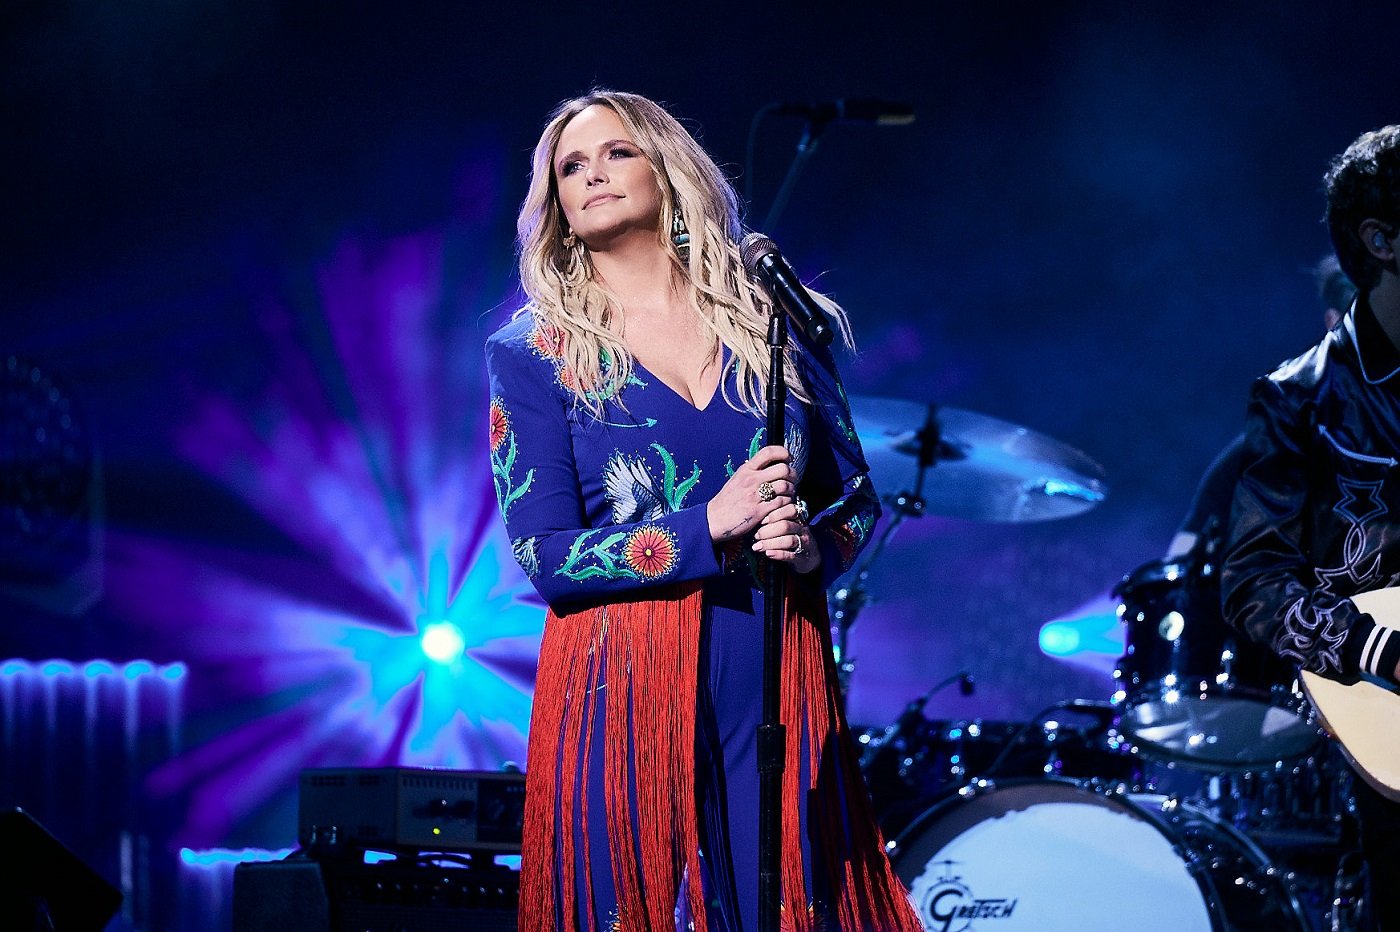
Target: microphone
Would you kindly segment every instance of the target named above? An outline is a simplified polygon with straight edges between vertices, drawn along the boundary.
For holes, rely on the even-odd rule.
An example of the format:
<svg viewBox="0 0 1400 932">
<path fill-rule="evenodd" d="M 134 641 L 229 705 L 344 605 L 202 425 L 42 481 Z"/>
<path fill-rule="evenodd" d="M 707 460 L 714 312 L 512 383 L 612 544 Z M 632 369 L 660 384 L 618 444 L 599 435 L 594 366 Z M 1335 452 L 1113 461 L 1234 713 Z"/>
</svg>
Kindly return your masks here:
<svg viewBox="0 0 1400 932">
<path fill-rule="evenodd" d="M 764 282 L 772 299 L 786 311 L 810 342 L 818 346 L 825 346 L 831 344 L 834 334 L 830 322 L 825 313 L 804 287 L 773 241 L 761 233 L 753 232 L 744 237 L 740 245 L 743 265 L 749 275 Z"/>
<path fill-rule="evenodd" d="M 871 124 L 881 126 L 907 125 L 915 120 L 915 111 L 911 104 L 874 98 L 842 98 L 837 100 L 812 103 L 786 102 L 773 105 L 773 112 L 786 115 L 804 116 L 813 123 L 822 124 L 837 122 Z"/>
</svg>

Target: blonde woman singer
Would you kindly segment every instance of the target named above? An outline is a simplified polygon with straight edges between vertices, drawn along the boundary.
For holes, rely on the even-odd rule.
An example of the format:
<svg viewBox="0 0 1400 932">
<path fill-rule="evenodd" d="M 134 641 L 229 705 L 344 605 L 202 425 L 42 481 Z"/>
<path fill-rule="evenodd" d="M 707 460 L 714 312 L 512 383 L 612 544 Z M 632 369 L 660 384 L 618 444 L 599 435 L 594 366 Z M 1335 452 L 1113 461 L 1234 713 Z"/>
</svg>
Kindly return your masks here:
<svg viewBox="0 0 1400 932">
<path fill-rule="evenodd" d="M 823 589 L 856 558 L 879 512 L 834 363 L 825 351 L 794 341 L 784 366 L 792 394 L 784 444 L 764 445 L 767 298 L 742 273 L 737 197 L 712 159 L 668 112 L 645 97 L 600 90 L 562 104 L 550 117 L 534 152 L 530 187 L 518 219 L 521 282 L 529 301 L 486 345 L 491 387 L 491 455 L 499 504 L 517 560 L 548 604 L 530 736 L 520 926 L 524 930 L 757 930 L 757 736 L 762 656 L 763 574 L 769 560 L 791 568 L 784 632 L 783 718 L 788 734 L 783 806 L 782 923 L 788 929 L 916 930 L 921 927 L 883 852 L 836 696 Z"/>
</svg>

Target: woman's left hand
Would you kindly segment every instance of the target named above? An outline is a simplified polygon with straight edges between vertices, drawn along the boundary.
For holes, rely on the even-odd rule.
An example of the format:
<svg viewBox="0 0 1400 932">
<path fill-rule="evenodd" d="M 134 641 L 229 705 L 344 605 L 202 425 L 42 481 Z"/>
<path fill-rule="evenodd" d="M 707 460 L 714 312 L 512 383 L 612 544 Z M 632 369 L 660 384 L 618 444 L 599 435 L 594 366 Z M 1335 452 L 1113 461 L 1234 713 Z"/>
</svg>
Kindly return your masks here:
<svg viewBox="0 0 1400 932">
<path fill-rule="evenodd" d="M 776 561 L 788 563 L 797 573 L 809 573 L 821 564 L 821 556 L 807 524 L 801 518 L 797 503 L 790 503 L 775 510 L 766 516 L 760 526 L 756 529 L 753 550 Z"/>
</svg>

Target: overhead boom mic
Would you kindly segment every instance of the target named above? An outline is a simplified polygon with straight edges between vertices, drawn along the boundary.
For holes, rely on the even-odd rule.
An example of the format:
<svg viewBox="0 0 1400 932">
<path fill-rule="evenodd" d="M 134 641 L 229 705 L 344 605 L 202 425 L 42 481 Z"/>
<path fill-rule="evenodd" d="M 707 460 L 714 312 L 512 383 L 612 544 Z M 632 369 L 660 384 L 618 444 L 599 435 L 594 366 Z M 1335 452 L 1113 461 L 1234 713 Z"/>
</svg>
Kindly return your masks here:
<svg viewBox="0 0 1400 932">
<path fill-rule="evenodd" d="M 784 102 L 773 105 L 773 112 L 786 115 L 805 116 L 811 123 L 826 124 L 836 122 L 871 124 L 881 126 L 907 125 L 915 120 L 915 111 L 911 104 L 875 98 L 841 98 L 836 100 L 811 103 L 793 102 Z"/>
<path fill-rule="evenodd" d="M 743 265 L 749 275 L 764 282 L 773 301 L 784 309 L 810 342 L 819 346 L 829 345 L 835 335 L 825 312 L 802 284 L 773 241 L 761 233 L 753 232 L 744 237 L 740 245 Z"/>
</svg>

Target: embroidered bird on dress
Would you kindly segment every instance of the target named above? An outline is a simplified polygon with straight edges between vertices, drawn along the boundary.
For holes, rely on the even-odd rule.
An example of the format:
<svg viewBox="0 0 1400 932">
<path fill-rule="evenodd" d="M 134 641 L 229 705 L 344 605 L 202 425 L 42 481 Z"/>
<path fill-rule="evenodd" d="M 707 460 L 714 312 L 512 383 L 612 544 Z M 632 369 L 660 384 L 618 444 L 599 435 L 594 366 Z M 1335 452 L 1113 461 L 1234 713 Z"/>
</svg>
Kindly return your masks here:
<svg viewBox="0 0 1400 932">
<path fill-rule="evenodd" d="M 614 453 L 609 459 L 604 469 L 605 495 L 611 507 L 613 523 L 618 524 L 627 524 L 645 520 L 655 520 L 670 511 L 669 504 L 658 489 L 654 478 L 643 460 L 638 457 L 627 457 L 620 453 Z"/>
</svg>

